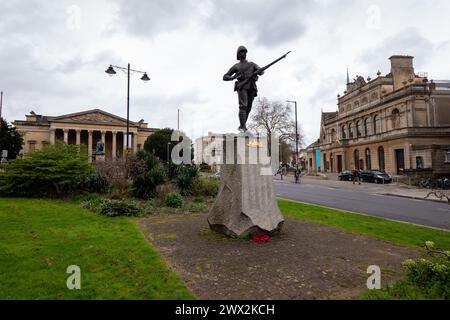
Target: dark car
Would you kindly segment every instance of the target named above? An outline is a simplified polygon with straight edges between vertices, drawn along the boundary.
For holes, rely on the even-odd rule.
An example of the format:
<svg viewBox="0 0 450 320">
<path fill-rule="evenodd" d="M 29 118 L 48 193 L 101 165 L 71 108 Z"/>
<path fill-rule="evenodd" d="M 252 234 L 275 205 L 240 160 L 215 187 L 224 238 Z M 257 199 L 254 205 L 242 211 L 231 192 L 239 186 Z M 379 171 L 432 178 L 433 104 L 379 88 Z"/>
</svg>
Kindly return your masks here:
<svg viewBox="0 0 450 320">
<path fill-rule="evenodd" d="M 362 172 L 362 181 L 364 182 L 379 183 L 381 184 L 386 183 L 390 183 L 392 182 L 392 178 L 387 174 L 380 171 L 367 170 Z"/>
<path fill-rule="evenodd" d="M 351 171 L 344 171 L 340 173 L 339 172 L 338 179 L 341 181 L 352 181 L 353 179 L 353 172 Z"/>
</svg>

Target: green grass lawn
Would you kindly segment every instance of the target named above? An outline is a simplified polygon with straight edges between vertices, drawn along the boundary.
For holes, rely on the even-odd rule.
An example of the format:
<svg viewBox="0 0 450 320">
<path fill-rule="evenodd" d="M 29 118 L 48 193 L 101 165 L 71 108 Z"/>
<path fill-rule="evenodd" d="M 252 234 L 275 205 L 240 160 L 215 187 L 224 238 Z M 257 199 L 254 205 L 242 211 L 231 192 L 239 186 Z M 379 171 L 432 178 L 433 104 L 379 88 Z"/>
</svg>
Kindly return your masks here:
<svg viewBox="0 0 450 320">
<path fill-rule="evenodd" d="M 279 207 L 282 213 L 290 217 L 307 221 L 311 221 L 338 228 L 342 230 L 369 236 L 388 241 L 398 244 L 417 247 L 422 246 L 427 241 L 434 241 L 436 246 L 442 249 L 450 250 L 450 232 L 446 232 L 441 230 L 388 220 L 382 218 L 374 217 L 327 208 L 291 201 L 279 199 L 278 201 Z"/>
<path fill-rule="evenodd" d="M 50 200 L 3 198 L 0 202 L 0 299 L 190 299 L 195 298 L 176 274 L 169 269 L 159 255 L 143 237 L 134 221 L 129 218 L 107 218 L 80 208 L 76 203 Z M 81 290 L 69 290 L 66 285 L 67 276 L 66 270 L 69 265 L 78 265 L 81 269 Z"/>
</svg>

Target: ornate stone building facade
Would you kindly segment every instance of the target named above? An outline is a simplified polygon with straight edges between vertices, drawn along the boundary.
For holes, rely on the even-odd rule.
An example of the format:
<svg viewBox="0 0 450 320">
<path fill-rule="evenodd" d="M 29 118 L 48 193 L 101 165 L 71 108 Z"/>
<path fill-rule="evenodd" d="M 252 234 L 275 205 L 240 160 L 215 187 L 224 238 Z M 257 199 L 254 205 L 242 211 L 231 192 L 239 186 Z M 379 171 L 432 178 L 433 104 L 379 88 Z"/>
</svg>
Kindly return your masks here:
<svg viewBox="0 0 450 320">
<path fill-rule="evenodd" d="M 93 158 L 93 154 L 97 141 L 103 141 L 105 148 L 105 159 L 110 161 L 124 157 L 126 146 L 127 121 L 123 118 L 98 109 L 86 111 L 58 116 L 47 116 L 39 115 L 32 111 L 26 116 L 26 120 L 17 120 L 12 123 L 22 135 L 24 140 L 22 153 L 26 154 L 42 148 L 45 143 L 54 144 L 58 139 L 69 144 L 77 144 L 89 146 L 86 151 L 91 161 Z M 144 143 L 148 136 L 158 129 L 148 128 L 148 124 L 142 120 L 138 122 L 129 121 L 129 130 L 131 137 L 129 143 L 130 152 L 135 152 L 143 148 Z"/>
<path fill-rule="evenodd" d="M 450 175 L 450 81 L 429 81 L 426 74 L 415 74 L 412 56 L 391 56 L 391 72 L 383 77 L 379 71 L 376 78 L 366 80 L 359 75 L 354 82 L 347 81 L 347 89 L 343 96 L 338 96 L 338 111 L 322 113 L 320 136 L 319 140 L 310 146 L 307 151 L 308 167 L 311 171 L 338 172 L 345 170 L 362 169 L 382 170 L 394 175 L 422 172 L 443 175 Z"/>
</svg>

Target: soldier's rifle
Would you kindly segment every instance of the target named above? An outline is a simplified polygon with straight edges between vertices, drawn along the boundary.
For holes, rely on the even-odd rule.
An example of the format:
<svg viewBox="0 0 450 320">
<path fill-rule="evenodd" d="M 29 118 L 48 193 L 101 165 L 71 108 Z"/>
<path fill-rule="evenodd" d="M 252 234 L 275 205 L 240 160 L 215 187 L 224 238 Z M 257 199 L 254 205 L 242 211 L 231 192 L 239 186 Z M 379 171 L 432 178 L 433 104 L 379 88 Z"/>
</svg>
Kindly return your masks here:
<svg viewBox="0 0 450 320">
<path fill-rule="evenodd" d="M 236 90 L 240 90 L 256 76 L 260 74 L 272 66 L 277 63 L 281 60 L 287 57 L 288 54 L 292 52 L 290 51 L 285 54 L 264 67 L 260 68 L 254 72 L 252 74 L 250 77 L 240 82 L 237 82 L 236 86 Z M 240 74 L 239 74 L 234 77 L 236 79 L 240 77 L 242 75 Z"/>
</svg>

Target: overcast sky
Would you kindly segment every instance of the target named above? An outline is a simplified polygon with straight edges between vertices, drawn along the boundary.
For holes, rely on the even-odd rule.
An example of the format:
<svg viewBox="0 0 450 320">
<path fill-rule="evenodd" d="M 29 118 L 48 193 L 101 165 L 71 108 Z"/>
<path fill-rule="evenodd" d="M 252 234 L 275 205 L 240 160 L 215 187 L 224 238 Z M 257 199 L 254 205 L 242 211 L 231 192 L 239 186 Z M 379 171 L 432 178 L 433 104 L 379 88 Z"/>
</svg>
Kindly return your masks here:
<svg viewBox="0 0 450 320">
<path fill-rule="evenodd" d="M 21 119 L 32 110 L 42 115 L 58 115 L 97 108 L 126 117 L 126 75 L 121 73 L 109 78 L 104 72 L 109 64 L 124 65 L 130 62 L 133 68 L 147 71 L 152 80 L 145 84 L 135 74 L 131 83 L 131 120 L 145 119 L 151 127 L 177 127 L 177 108 L 181 109 L 181 129 L 194 138 L 212 132 L 235 132 L 238 126 L 237 99 L 232 83 L 222 81 L 223 74 L 235 63 L 235 51 L 240 44 L 249 49 L 248 59 L 263 66 L 291 49 L 292 54 L 268 71 L 258 82 L 260 96 L 273 100 L 299 100 L 299 120 L 308 144 L 318 138 L 321 111 L 336 111 L 336 94 L 344 92 L 347 66 L 352 78 L 357 74 L 374 77 L 379 68 L 384 75 L 390 71 L 389 57 L 394 54 L 414 55 L 416 71 L 428 72 L 430 79 L 450 79 L 449 0 L 411 0 L 387 1 L 335 0 L 99 0 L 94 1 L 36 0 L 6 0 L 0 2 L 0 90 L 4 91 L 3 115 L 9 121 Z"/>
</svg>

